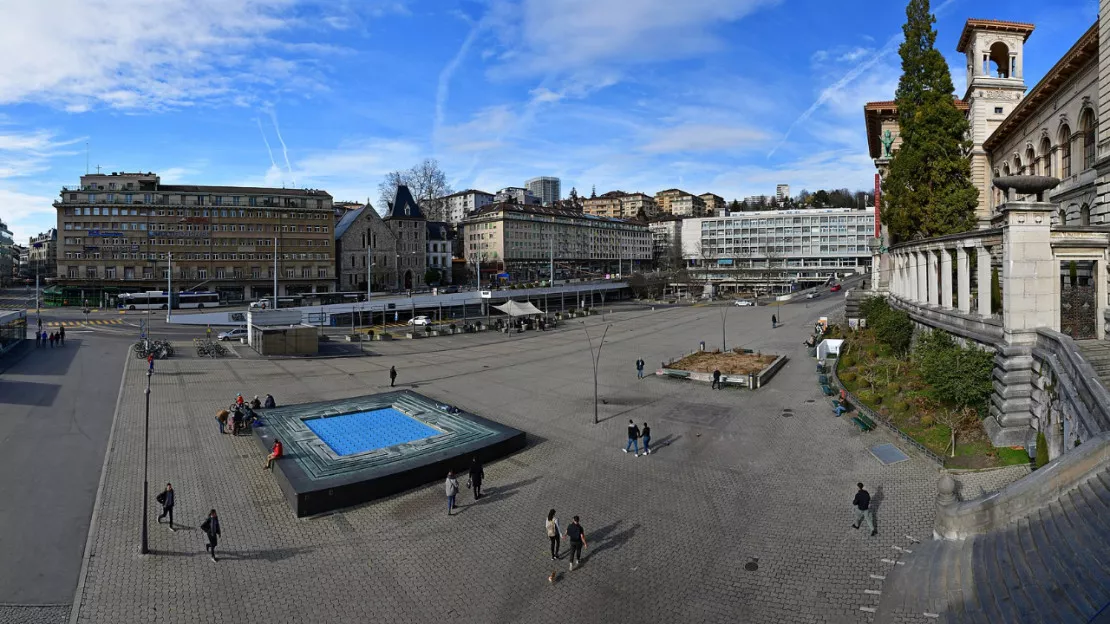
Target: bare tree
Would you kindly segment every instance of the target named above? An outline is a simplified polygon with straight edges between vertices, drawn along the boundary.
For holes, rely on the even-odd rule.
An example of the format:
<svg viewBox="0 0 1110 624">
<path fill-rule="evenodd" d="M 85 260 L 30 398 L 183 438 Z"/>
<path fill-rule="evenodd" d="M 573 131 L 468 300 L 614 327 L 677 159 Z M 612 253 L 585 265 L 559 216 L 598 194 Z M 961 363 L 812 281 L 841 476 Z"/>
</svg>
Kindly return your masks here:
<svg viewBox="0 0 1110 624">
<path fill-rule="evenodd" d="M 403 184 L 407 186 L 413 197 L 421 207 L 429 221 L 443 221 L 446 217 L 446 205 L 439 199 L 453 192 L 446 175 L 441 169 L 437 160 L 428 158 L 405 171 L 394 171 L 387 174 L 379 186 L 381 206 L 385 206 L 393 200 L 398 185 Z"/>
</svg>

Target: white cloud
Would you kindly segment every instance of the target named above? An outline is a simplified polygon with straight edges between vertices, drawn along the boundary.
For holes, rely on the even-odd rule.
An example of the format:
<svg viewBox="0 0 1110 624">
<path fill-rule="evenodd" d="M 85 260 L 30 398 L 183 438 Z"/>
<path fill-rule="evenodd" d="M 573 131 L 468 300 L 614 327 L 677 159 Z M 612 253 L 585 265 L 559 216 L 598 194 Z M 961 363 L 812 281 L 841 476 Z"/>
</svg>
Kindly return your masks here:
<svg viewBox="0 0 1110 624">
<path fill-rule="evenodd" d="M 46 196 L 33 195 L 17 191 L 0 186 L 0 206 L 4 207 L 0 216 L 13 233 L 13 239 L 16 243 L 26 245 L 30 237 L 53 226 L 49 225 L 56 221 L 56 211 L 51 204 L 55 198 Z"/>
<path fill-rule="evenodd" d="M 837 57 L 837 62 L 849 62 L 847 63 L 857 62 L 873 52 L 871 48 L 856 47 L 843 53 Z"/>
<path fill-rule="evenodd" d="M 750 149 L 768 139 L 768 134 L 760 130 L 742 127 L 690 123 L 656 131 L 647 144 L 642 147 L 643 151 L 650 153 L 700 152 L 714 152 L 744 150 Z"/>
<path fill-rule="evenodd" d="M 504 70 L 513 75 L 537 72 L 564 73 L 595 69 L 600 66 L 626 66 L 645 61 L 682 58 L 720 48 L 724 44 L 715 34 L 715 26 L 739 20 L 765 6 L 776 4 L 780 0 L 688 0 L 684 2 L 669 0 L 525 0 L 520 7 L 498 4 L 498 19 L 505 24 L 495 30 L 503 35 L 502 44 L 513 53 Z"/>
<path fill-rule="evenodd" d="M 332 53 L 334 46 L 302 47 L 288 41 L 290 30 L 295 27 L 303 33 L 330 22 L 306 13 L 298 0 L 55 0 L 47 2 L 6 2 L 3 9 L 4 36 L 0 40 L 0 103 L 44 102 L 71 112 L 82 112 L 99 105 L 128 110 L 193 105 L 214 97 L 241 98 L 255 87 L 298 89 L 321 80 L 310 56 Z M 344 4 L 345 10 L 336 14 L 328 3 L 311 9 L 329 11 L 331 27 L 343 27 L 355 10 L 381 9 L 382 3 Z M 279 53 L 301 55 L 284 58 Z"/>
<path fill-rule="evenodd" d="M 37 130 L 32 132 L 0 133 L 0 178 L 25 177 L 48 169 L 48 162 L 51 158 L 73 154 L 72 146 L 83 139 L 59 140 L 53 132 L 45 130 Z"/>
</svg>

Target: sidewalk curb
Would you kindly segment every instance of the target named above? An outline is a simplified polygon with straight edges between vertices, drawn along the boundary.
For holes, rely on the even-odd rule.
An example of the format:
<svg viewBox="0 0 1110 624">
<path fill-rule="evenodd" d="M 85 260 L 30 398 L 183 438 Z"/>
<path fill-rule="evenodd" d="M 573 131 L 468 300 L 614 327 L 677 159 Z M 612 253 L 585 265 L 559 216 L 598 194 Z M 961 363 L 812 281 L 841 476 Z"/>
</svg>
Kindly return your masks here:
<svg viewBox="0 0 1110 624">
<path fill-rule="evenodd" d="M 82 598 L 87 577 L 93 541 L 98 527 L 99 513 L 106 477 L 106 472 L 112 450 L 124 387 L 125 387 L 128 363 L 132 355 L 132 348 L 128 347 L 125 353 L 120 385 L 117 397 L 117 401 L 108 440 L 90 521 L 90 525 L 82 557 L 82 562 L 79 574 L 78 581 L 68 620 L 69 624 L 74 624 L 78 622 Z"/>
</svg>

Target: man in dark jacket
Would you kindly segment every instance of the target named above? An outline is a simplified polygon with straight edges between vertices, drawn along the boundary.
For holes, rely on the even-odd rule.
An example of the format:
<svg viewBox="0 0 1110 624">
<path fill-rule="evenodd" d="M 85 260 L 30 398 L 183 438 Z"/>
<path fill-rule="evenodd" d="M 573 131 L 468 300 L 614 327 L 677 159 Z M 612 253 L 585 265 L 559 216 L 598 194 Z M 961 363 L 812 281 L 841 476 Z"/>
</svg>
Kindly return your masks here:
<svg viewBox="0 0 1110 624">
<path fill-rule="evenodd" d="M 209 551 L 212 562 L 217 562 L 215 551 L 221 531 L 220 523 L 215 509 L 212 509 L 204 522 L 200 527 L 209 540 L 205 550 Z"/>
<path fill-rule="evenodd" d="M 644 375 L 644 371 L 645 363 L 642 358 L 636 361 L 636 367 L 637 371 L 638 379 L 643 379 Z"/>
<path fill-rule="evenodd" d="M 576 564 L 580 564 L 582 549 L 587 546 L 584 530 L 580 524 L 578 515 L 575 515 L 572 522 L 568 527 L 564 536 L 569 540 L 570 552 L 570 570 L 574 569 Z"/>
<path fill-rule="evenodd" d="M 712 374 L 712 380 L 711 389 L 720 389 L 721 385 L 720 379 L 721 377 L 721 373 L 719 369 L 715 369 Z"/>
<path fill-rule="evenodd" d="M 391 366 L 389 373 L 390 381 L 390 386 L 394 388 L 395 380 L 397 376 L 397 372 L 395 366 Z"/>
<path fill-rule="evenodd" d="M 484 477 L 484 473 L 483 466 L 478 457 L 476 455 L 472 461 L 469 473 L 469 479 L 471 483 L 473 493 L 475 501 L 481 497 L 481 487 Z"/>
<path fill-rule="evenodd" d="M 274 399 L 271 394 L 267 394 L 264 403 L 264 409 L 271 409 L 276 407 L 276 403 Z"/>
<path fill-rule="evenodd" d="M 873 513 L 870 507 L 871 498 L 869 492 L 864 489 L 863 483 L 857 483 L 858 489 L 852 504 L 856 507 L 856 522 L 852 525 L 854 529 L 859 529 L 861 522 L 866 520 L 868 526 L 871 530 L 872 537 L 878 534 L 874 524 Z"/>
<path fill-rule="evenodd" d="M 65 330 L 64 325 L 59 327 L 59 332 L 58 332 L 61 345 L 62 346 L 64 347 L 65 341 Z"/>
<path fill-rule="evenodd" d="M 636 457 L 639 457 L 639 444 L 638 440 L 640 436 L 640 432 L 638 428 L 630 418 L 627 429 L 628 441 L 624 452 L 628 452 L 629 448 L 634 448 Z"/>
<path fill-rule="evenodd" d="M 161 514 L 158 517 L 157 522 L 161 523 L 163 518 L 168 515 L 169 519 L 169 527 L 170 531 L 175 531 L 173 524 L 173 510 L 175 503 L 175 494 L 171 483 L 167 483 L 165 490 L 156 497 L 157 502 L 162 505 L 163 509 Z"/>
</svg>

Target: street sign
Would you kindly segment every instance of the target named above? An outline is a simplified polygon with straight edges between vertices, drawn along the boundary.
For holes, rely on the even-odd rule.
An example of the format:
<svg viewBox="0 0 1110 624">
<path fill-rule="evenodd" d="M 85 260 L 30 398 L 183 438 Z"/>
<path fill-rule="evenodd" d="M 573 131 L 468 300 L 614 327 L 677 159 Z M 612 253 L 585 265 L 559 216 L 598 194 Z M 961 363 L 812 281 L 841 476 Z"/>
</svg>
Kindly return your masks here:
<svg viewBox="0 0 1110 624">
<path fill-rule="evenodd" d="M 480 297 L 484 299 L 488 299 L 492 298 L 492 291 L 486 290 L 482 290 L 484 291 L 480 291 Z"/>
</svg>

